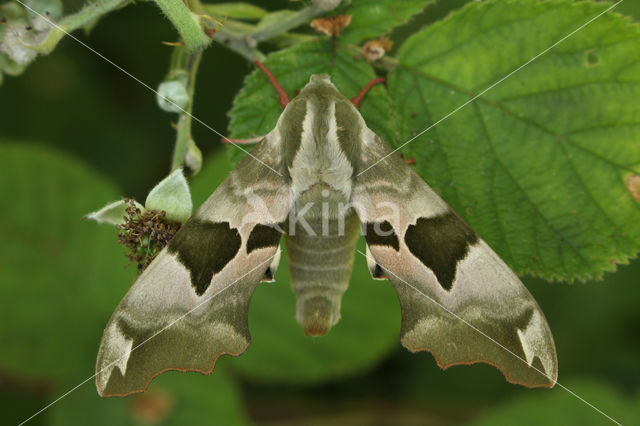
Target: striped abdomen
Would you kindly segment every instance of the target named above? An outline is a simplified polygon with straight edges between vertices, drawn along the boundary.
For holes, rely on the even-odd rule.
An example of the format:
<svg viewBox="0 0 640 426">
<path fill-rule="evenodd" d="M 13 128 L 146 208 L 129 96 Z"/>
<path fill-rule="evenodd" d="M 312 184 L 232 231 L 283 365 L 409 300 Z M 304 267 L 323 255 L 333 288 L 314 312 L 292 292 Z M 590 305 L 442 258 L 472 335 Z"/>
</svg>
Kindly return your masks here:
<svg viewBox="0 0 640 426">
<path fill-rule="evenodd" d="M 296 316 L 307 335 L 324 335 L 339 320 L 342 295 L 347 288 L 353 265 L 356 244 L 359 232 L 359 222 L 354 210 L 350 209 L 345 213 L 340 211 L 338 204 L 324 201 L 324 203 L 314 203 L 295 224 L 291 223 L 285 238 L 290 271 L 292 288 L 297 297 Z"/>
</svg>

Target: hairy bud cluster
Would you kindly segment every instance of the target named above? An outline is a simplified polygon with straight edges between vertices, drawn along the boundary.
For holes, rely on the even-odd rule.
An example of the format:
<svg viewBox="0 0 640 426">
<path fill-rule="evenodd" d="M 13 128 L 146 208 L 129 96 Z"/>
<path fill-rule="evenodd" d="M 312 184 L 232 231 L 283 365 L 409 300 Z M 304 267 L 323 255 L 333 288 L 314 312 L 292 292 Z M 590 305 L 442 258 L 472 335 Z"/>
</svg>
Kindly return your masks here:
<svg viewBox="0 0 640 426">
<path fill-rule="evenodd" d="M 118 237 L 118 242 L 129 249 L 129 253 L 125 254 L 131 263 L 136 262 L 139 271 L 144 270 L 157 254 L 171 239 L 180 228 L 181 224 L 166 221 L 164 211 L 159 212 L 151 210 L 142 211 L 133 200 L 124 200 L 129 204 L 126 208 L 126 215 L 123 223 L 115 226 L 119 230 Z"/>
</svg>

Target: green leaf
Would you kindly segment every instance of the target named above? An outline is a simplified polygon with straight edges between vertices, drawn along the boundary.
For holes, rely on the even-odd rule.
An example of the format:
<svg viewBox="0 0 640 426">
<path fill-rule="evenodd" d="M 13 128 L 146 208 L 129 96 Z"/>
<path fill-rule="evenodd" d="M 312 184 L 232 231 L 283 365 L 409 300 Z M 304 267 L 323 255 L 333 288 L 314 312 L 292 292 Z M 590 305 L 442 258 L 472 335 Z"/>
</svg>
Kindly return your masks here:
<svg viewBox="0 0 640 426">
<path fill-rule="evenodd" d="M 3 142 L 0 146 L 0 230 L 4 241 L 0 248 L 0 310 L 3 314 L 0 333 L 3 337 L 3 349 L 0 353 L 0 368 L 25 377 L 50 380 L 54 384 L 79 382 L 93 373 L 99 340 L 107 320 L 131 283 L 136 269 L 125 269 L 126 262 L 122 248 L 117 245 L 117 230 L 80 219 L 89 211 L 120 196 L 114 186 L 79 162 L 62 154 L 34 145 Z"/>
<path fill-rule="evenodd" d="M 550 422 L 567 426 L 582 426 L 612 424 L 609 419 L 564 389 L 557 388 L 552 391 L 545 391 L 538 393 L 530 393 L 494 409 L 469 424 L 476 426 L 486 425 L 496 426 L 517 424 L 522 426 L 546 424 Z M 634 399 L 629 399 L 604 383 L 592 380 L 583 380 L 566 385 L 570 390 L 593 405 L 616 421 L 626 425 L 638 425 L 640 417 L 640 395 L 636 395 Z"/>
<path fill-rule="evenodd" d="M 640 204 L 634 200 L 625 184 L 628 176 L 640 173 L 640 29 L 619 15 L 606 13 L 468 105 L 444 120 L 445 116 L 605 10 L 609 3 L 561 1 L 493 1 L 470 3 L 460 11 L 410 37 L 399 51 L 397 68 L 389 75 L 390 91 L 403 122 L 405 141 L 437 122 L 445 120 L 406 146 L 409 154 L 417 158 L 416 169 L 517 272 L 553 279 L 585 279 L 615 269 L 615 263 L 624 263 L 640 249 Z"/>
<path fill-rule="evenodd" d="M 276 77 L 284 89 L 292 96 L 295 90 L 302 89 L 312 74 L 325 73 L 329 74 L 333 83 L 348 98 L 354 97 L 372 79 L 376 77 L 371 67 L 363 60 L 356 60 L 348 48 L 339 47 L 335 49 L 328 40 L 306 42 L 269 55 L 264 63 Z M 282 112 L 276 91 L 262 71 L 255 69 L 245 80 L 245 84 L 236 97 L 230 115 L 230 130 L 232 138 L 247 138 L 264 135 L 273 129 L 278 118 Z M 397 136 L 389 99 L 383 86 L 377 84 L 367 95 L 361 105 L 360 110 L 370 128 L 388 141 L 395 141 Z M 243 154 L 237 147 L 230 147 L 234 159 L 238 160 Z"/>
<path fill-rule="evenodd" d="M 88 213 L 84 218 L 95 221 L 101 224 L 120 225 L 124 223 L 127 215 L 126 209 L 131 205 L 126 199 L 120 199 L 122 200 L 115 201 L 108 204 L 96 211 Z M 133 199 L 134 206 L 144 212 L 144 207 Z"/>
<path fill-rule="evenodd" d="M 619 13 L 632 16 L 636 22 L 640 19 L 640 3 L 634 2 L 623 1 L 622 3 L 617 6 L 615 10 Z"/>
<path fill-rule="evenodd" d="M 393 0 L 354 0 L 351 4 L 338 13 L 352 16 L 351 22 L 341 34 L 339 38 L 341 43 L 347 43 L 358 44 L 366 40 L 378 38 L 385 35 L 395 27 L 406 23 L 412 16 L 421 12 L 428 4 L 433 2 L 433 0 L 405 0 L 401 1 Z"/>
<path fill-rule="evenodd" d="M 372 367 L 399 346 L 400 312 L 397 297 L 391 285 L 387 282 L 372 281 L 364 257 L 357 254 L 349 289 L 345 293 L 342 304 L 342 318 L 326 336 L 315 338 L 304 336 L 302 328 L 295 318 L 295 296 L 290 287 L 288 264 L 284 253 L 276 277 L 276 283 L 266 283 L 259 286 L 251 301 L 249 317 L 249 325 L 253 343 L 241 357 L 228 360 L 229 365 L 250 378 L 270 382 L 317 382 L 357 373 Z M 207 197 L 222 182 L 229 170 L 225 155 L 218 155 L 206 161 L 202 171 L 193 181 L 192 192 L 196 205 Z M 359 249 L 365 251 L 361 241 Z"/>
</svg>

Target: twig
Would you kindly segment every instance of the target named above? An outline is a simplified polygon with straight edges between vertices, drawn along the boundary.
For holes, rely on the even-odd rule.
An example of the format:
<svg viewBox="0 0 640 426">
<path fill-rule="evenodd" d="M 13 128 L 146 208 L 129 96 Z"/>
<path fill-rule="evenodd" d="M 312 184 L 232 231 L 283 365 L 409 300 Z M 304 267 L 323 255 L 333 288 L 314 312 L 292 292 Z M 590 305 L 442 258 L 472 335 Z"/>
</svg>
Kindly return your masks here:
<svg viewBox="0 0 640 426">
<path fill-rule="evenodd" d="M 340 0 L 314 0 L 310 5 L 292 14 L 280 21 L 261 28 L 255 26 L 237 22 L 229 21 L 228 25 L 222 27 L 214 34 L 213 39 L 251 61 L 259 60 L 263 61 L 266 57 L 257 47 L 259 43 L 279 37 L 285 36 L 292 29 L 303 24 L 308 21 L 317 16 L 335 8 L 340 4 Z M 192 6 L 204 12 L 203 6 L 199 4 L 198 0 L 192 0 Z M 298 37 L 306 37 L 302 35 Z"/>
<path fill-rule="evenodd" d="M 185 157 L 192 139 L 191 128 L 193 103 L 195 88 L 196 76 L 202 54 L 201 50 L 188 55 L 184 68 L 188 76 L 188 82 L 187 91 L 189 96 L 189 100 L 178 120 L 176 140 L 171 166 L 171 172 L 183 166 Z M 177 47 L 176 55 L 184 54 L 182 46 Z M 177 58 L 171 62 L 179 63 L 181 59 Z"/>
<path fill-rule="evenodd" d="M 223 26 L 214 34 L 213 39 L 223 45 L 247 59 L 251 61 L 257 60 L 262 61 L 265 59 L 265 55 L 261 51 L 257 49 L 257 43 L 247 35 L 227 27 L 228 26 Z"/>
</svg>

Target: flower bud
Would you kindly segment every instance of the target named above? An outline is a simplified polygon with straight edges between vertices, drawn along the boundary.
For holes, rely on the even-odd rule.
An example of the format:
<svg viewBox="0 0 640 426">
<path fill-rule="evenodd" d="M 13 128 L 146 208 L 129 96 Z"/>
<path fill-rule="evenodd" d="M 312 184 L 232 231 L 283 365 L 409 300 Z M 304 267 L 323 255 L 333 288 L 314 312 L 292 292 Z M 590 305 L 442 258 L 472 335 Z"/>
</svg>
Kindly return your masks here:
<svg viewBox="0 0 640 426">
<path fill-rule="evenodd" d="M 391 40 L 385 37 L 379 38 L 381 39 L 367 41 L 362 48 L 362 52 L 368 62 L 373 62 L 381 58 L 387 52 L 391 50 L 392 44 Z"/>
<path fill-rule="evenodd" d="M 166 219 L 175 222 L 184 223 L 191 216 L 193 206 L 189 188 L 182 169 L 178 169 L 173 172 L 153 188 L 148 195 L 145 204 L 146 210 L 163 211 L 166 213 Z"/>
<path fill-rule="evenodd" d="M 63 4 L 61 0 L 25 0 L 26 9 L 33 27 L 36 31 L 50 30 L 52 28 L 52 24 L 48 21 L 49 19 L 55 22 L 63 16 Z"/>
<path fill-rule="evenodd" d="M 190 139 L 188 149 L 185 155 L 184 160 L 184 164 L 191 172 L 191 176 L 196 174 L 200 171 L 202 164 L 202 154 L 200 150 L 192 139 Z"/>
<path fill-rule="evenodd" d="M 2 40 L 0 40 L 0 54 L 4 53 L 14 63 L 18 65 L 25 65 L 29 63 L 37 56 L 37 52 L 25 46 L 27 44 L 34 42 L 38 36 L 33 31 L 27 30 L 27 26 L 22 22 L 16 22 L 7 24 Z"/>
<path fill-rule="evenodd" d="M 180 113 L 187 107 L 190 100 L 186 86 L 181 80 L 169 80 L 161 83 L 158 88 L 157 97 L 158 106 L 163 110 L 167 112 Z"/>
</svg>

